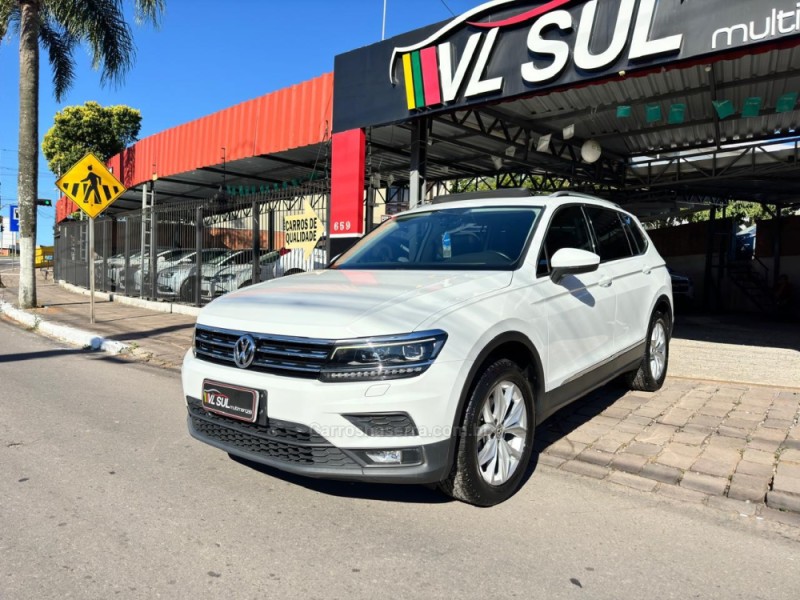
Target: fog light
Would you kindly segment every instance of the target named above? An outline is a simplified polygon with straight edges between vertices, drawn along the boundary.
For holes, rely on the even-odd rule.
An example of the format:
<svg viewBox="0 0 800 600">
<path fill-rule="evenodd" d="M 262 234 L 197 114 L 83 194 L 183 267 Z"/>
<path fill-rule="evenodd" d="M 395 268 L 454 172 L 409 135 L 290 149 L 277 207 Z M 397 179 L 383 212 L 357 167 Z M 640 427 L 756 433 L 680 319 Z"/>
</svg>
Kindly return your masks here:
<svg viewBox="0 0 800 600">
<path fill-rule="evenodd" d="M 377 450 L 375 451 L 366 451 L 367 457 L 373 462 L 377 464 L 402 464 L 402 450 Z"/>
</svg>

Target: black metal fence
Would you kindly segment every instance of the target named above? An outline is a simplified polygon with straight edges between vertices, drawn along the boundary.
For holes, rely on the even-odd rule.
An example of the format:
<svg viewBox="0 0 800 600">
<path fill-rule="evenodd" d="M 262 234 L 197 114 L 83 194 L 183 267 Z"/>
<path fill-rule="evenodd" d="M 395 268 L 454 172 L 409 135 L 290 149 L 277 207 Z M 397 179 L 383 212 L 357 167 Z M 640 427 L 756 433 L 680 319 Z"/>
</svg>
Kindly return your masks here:
<svg viewBox="0 0 800 600">
<path fill-rule="evenodd" d="M 55 244 L 55 278 L 83 287 L 89 287 L 89 272 L 93 273 L 97 290 L 150 299 L 168 300 L 200 305 L 220 295 L 252 284 L 288 274 L 325 267 L 329 254 L 328 238 L 324 235 L 310 254 L 298 248 L 287 249 L 286 217 L 304 215 L 310 207 L 322 223 L 322 234 L 327 230 L 330 185 L 328 181 L 320 180 L 297 186 L 237 197 L 218 195 L 206 200 L 165 204 L 95 220 L 93 258 L 89 251 L 89 221 L 65 222 L 57 226 Z"/>
</svg>

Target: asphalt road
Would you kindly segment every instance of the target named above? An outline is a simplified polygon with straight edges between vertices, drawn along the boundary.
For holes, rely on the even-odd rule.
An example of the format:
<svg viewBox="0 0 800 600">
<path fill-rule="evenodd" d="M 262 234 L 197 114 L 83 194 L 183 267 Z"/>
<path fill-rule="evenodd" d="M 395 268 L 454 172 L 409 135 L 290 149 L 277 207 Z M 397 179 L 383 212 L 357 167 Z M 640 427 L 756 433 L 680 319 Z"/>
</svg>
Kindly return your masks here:
<svg viewBox="0 0 800 600">
<path fill-rule="evenodd" d="M 480 509 L 449 501 L 427 488 L 320 482 L 252 468 L 188 437 L 178 378 L 175 374 L 63 347 L 0 321 L 0 598 L 395 598 L 725 598 L 765 599 L 796 598 L 800 587 L 800 537 L 795 529 L 670 500 L 539 466 L 519 494 L 500 507 Z"/>
</svg>

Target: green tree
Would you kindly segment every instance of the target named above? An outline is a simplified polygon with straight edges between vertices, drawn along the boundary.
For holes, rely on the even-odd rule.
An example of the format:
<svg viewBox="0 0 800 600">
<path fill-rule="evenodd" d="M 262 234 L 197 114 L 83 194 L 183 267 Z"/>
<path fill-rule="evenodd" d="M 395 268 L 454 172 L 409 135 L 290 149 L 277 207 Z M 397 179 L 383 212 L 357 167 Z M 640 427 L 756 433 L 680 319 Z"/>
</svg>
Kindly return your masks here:
<svg viewBox="0 0 800 600">
<path fill-rule="evenodd" d="M 81 106 L 70 106 L 56 113 L 53 125 L 43 137 L 42 150 L 51 171 L 58 177 L 62 175 L 88 152 L 93 152 L 103 163 L 137 140 L 141 124 L 141 115 L 140 111 L 124 105 L 105 107 L 94 101 L 90 101 Z"/>
<path fill-rule="evenodd" d="M 35 275 L 36 210 L 38 170 L 38 135 L 39 59 L 40 45 L 46 52 L 52 69 L 55 97 L 60 101 L 73 83 L 75 75 L 74 49 L 79 46 L 86 46 L 92 59 L 92 66 L 101 71 L 101 83 L 120 83 L 134 62 L 135 54 L 132 32 L 123 12 L 123 0 L 0 0 L 0 43 L 11 33 L 18 35 L 20 68 L 19 87 L 18 201 L 20 214 L 20 259 L 19 304 L 22 309 L 37 306 Z M 165 0 L 133 0 L 136 23 L 150 22 L 157 27 L 165 5 Z"/>
</svg>

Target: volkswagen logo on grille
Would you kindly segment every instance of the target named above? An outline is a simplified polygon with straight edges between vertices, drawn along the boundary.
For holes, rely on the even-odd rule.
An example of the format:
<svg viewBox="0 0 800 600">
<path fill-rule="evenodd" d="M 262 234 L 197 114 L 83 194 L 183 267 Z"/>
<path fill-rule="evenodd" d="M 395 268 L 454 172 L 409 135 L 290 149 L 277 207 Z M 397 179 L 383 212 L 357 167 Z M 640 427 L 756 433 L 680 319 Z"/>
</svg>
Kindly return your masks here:
<svg viewBox="0 0 800 600">
<path fill-rule="evenodd" d="M 251 365 L 255 357 L 256 343 L 254 339 L 249 335 L 244 335 L 238 339 L 234 347 L 234 362 L 239 368 L 246 369 Z"/>
</svg>

